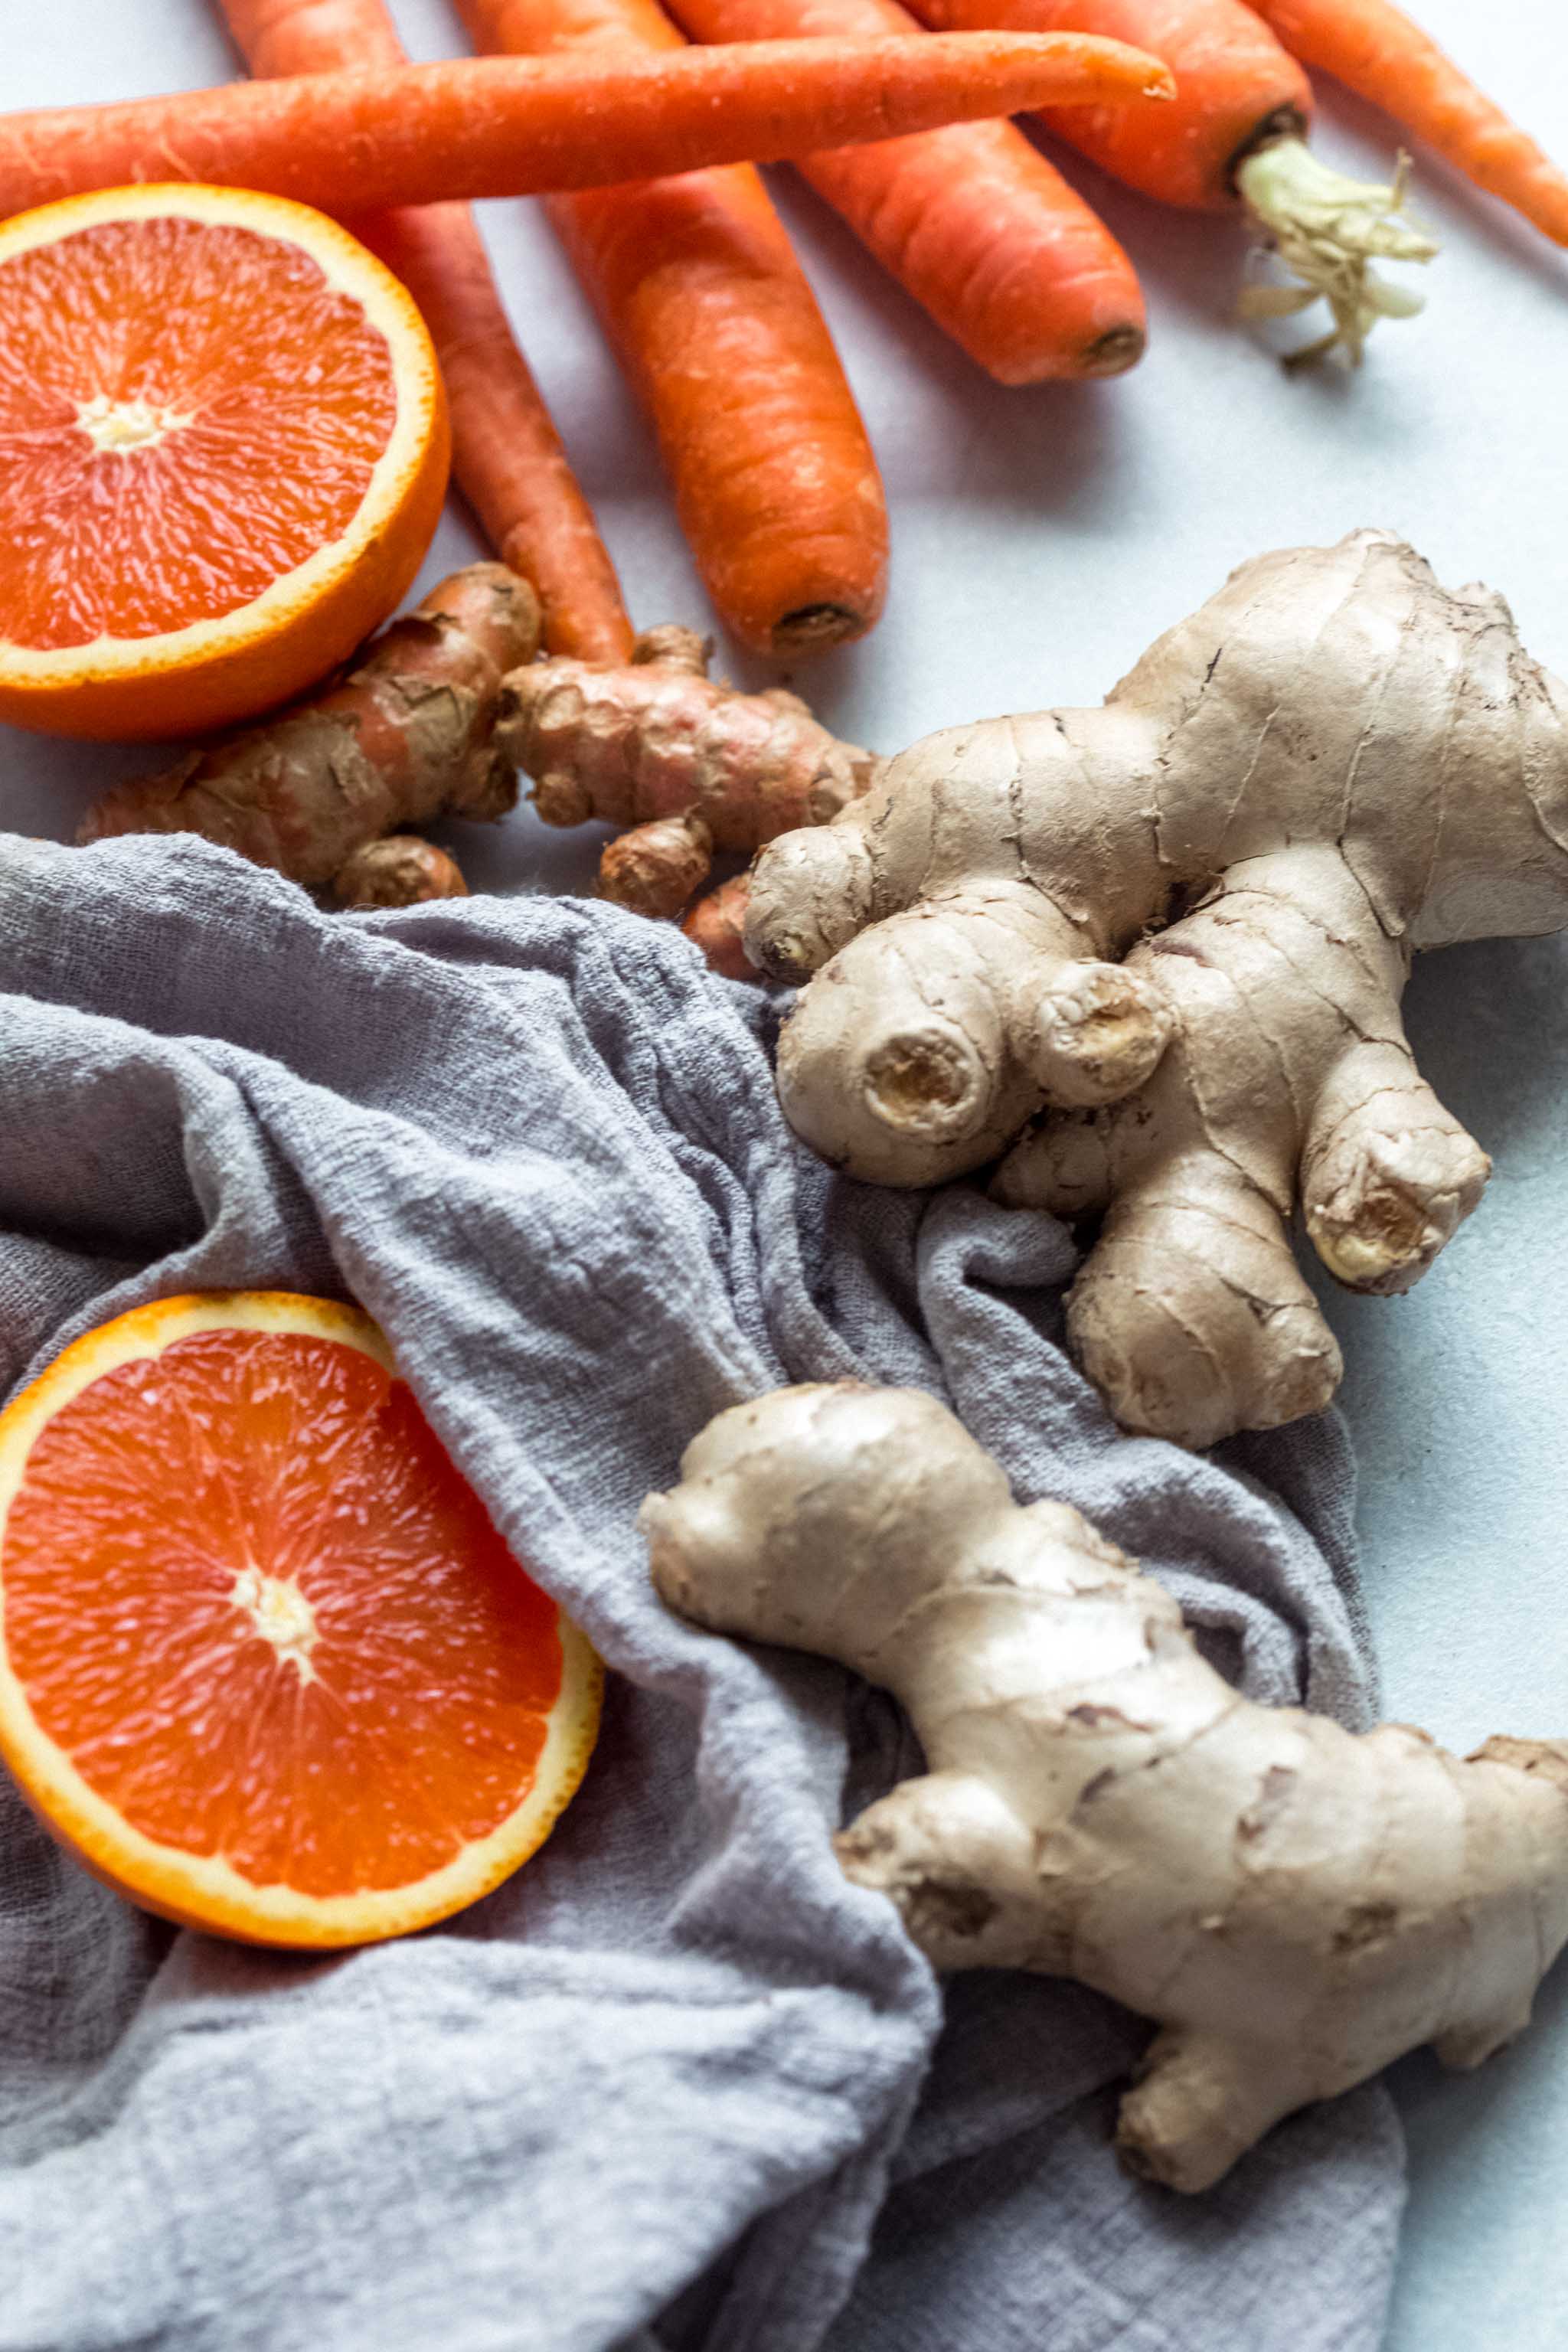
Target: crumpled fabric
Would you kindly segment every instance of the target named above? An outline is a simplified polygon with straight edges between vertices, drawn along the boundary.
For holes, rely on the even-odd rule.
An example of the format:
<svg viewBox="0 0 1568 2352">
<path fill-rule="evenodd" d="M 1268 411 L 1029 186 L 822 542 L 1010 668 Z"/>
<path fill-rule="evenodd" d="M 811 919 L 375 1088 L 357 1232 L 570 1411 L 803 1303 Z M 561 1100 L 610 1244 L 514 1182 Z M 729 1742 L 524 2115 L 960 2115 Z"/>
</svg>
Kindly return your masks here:
<svg viewBox="0 0 1568 2352">
<path fill-rule="evenodd" d="M 841 1879 L 827 1832 L 920 1759 L 894 1706 L 826 1662 L 705 1637 L 665 1612 L 650 1589 L 634 1515 L 711 1413 L 779 1382 L 857 1376 L 933 1391 L 1004 1463 L 1020 1496 L 1075 1502 L 1177 1593 L 1215 1661 L 1250 1694 L 1368 1720 L 1373 1693 L 1355 1580 L 1348 1445 L 1332 1415 L 1201 1457 L 1118 1435 L 1060 1344 L 1071 1238 L 1049 1217 L 1000 1209 L 973 1186 L 906 1196 L 847 1183 L 796 1146 L 776 1111 L 763 993 L 712 979 L 677 932 L 598 904 L 521 898 L 328 919 L 292 886 L 196 842 L 119 841 L 84 852 L 0 840 L 0 1394 L 21 1385 L 83 1329 L 152 1297 L 206 1287 L 277 1286 L 355 1297 L 380 1321 L 427 1414 L 517 1553 L 587 1632 L 611 1669 L 602 1739 L 582 1790 L 537 1858 L 466 1916 L 416 1937 L 326 1959 L 271 1955 L 152 1922 L 76 1868 L 0 1785 L 0 2352 L 1373 2352 L 1381 2336 L 1402 2193 L 1402 2141 L 1388 2097 L 1373 2085 L 1287 2122 L 1207 2198 L 1189 2201 L 1121 2176 L 1109 2147 L 1116 2096 L 1148 2029 L 1082 1988 L 1008 1973 L 937 1983 L 885 1902 Z"/>
</svg>

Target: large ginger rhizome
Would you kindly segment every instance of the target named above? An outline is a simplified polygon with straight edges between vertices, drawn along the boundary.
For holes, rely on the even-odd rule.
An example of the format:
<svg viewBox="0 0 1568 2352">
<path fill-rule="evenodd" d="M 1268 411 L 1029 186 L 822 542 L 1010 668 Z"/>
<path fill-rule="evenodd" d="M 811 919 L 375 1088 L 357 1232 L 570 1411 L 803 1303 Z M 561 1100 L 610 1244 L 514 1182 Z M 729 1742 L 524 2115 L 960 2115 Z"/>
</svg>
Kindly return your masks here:
<svg viewBox="0 0 1568 2352">
<path fill-rule="evenodd" d="M 858 1178 L 906 1187 L 934 1184 L 1002 1160 L 994 1188 L 1005 1202 L 1104 1221 L 1069 1298 L 1068 1332 L 1079 1358 L 1123 1426 L 1197 1445 L 1321 1407 L 1338 1385 L 1341 1355 L 1293 1257 L 1289 1227 L 1299 1205 L 1317 1252 L 1338 1279 L 1361 1291 L 1398 1292 L 1415 1281 L 1479 1200 L 1490 1163 L 1416 1071 L 1399 1012 L 1413 950 L 1488 937 L 1547 932 L 1568 920 L 1568 690 L 1525 654 L 1503 601 L 1479 587 L 1447 593 L 1415 551 L 1388 534 L 1362 530 L 1334 547 L 1262 557 L 1150 650 L 1100 708 L 997 719 L 933 736 L 900 757 L 828 827 L 784 835 L 754 865 L 745 946 L 763 971 L 806 984 L 782 1038 L 778 1085 L 789 1121 L 817 1151 Z"/>
<path fill-rule="evenodd" d="M 1342 2092 L 1426 2042 L 1453 2066 L 1477 2065 L 1525 2026 L 1538 1982 L 1568 1940 L 1568 1742 L 1497 1738 L 1463 1761 L 1404 1725 L 1352 1735 L 1327 1717 L 1247 1701 L 1200 1657 L 1174 1600 L 1065 1504 L 1015 1505 L 1004 1473 L 942 1407 L 924 1393 L 843 1383 L 781 1390 L 719 1415 L 687 1449 L 677 1487 L 649 1499 L 642 1513 L 657 1588 L 670 1605 L 711 1630 L 829 1655 L 897 1696 L 920 1738 L 929 1769 L 871 1805 L 836 1841 L 847 1877 L 892 1899 L 911 1938 L 939 1969 L 1012 1967 L 1081 1981 L 1155 2021 L 1159 2030 L 1121 2110 L 1119 2147 L 1134 2170 L 1186 2192 L 1209 2187 L 1277 2122 L 1303 2105 Z"/>
</svg>

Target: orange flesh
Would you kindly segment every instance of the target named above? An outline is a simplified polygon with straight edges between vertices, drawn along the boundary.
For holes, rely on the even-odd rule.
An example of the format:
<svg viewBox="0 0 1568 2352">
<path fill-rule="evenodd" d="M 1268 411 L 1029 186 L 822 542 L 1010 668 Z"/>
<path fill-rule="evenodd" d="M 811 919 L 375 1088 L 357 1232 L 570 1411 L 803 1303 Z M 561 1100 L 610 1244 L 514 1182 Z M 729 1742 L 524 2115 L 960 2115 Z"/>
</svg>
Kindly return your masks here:
<svg viewBox="0 0 1568 2352">
<path fill-rule="evenodd" d="M 154 635 L 236 612 L 347 530 L 395 427 L 397 394 L 389 346 L 352 297 L 333 290 L 317 262 L 297 247 L 239 226 L 178 217 L 146 216 L 96 224 L 0 262 L 0 640 L 41 652 Z"/>
<path fill-rule="evenodd" d="M 358 1348 L 300 1334 L 209 1329 L 100 1377 L 56 1414 L 36 1439 L 5 1525 L 5 1643 L 37 1722 L 95 1790 L 145 1835 L 189 1854 L 221 1857 L 255 1885 L 284 1884 L 313 1897 L 403 1886 L 447 1864 L 511 1815 L 530 1790 L 563 1670 L 556 1607 L 518 1567 L 402 1384 Z"/>
</svg>

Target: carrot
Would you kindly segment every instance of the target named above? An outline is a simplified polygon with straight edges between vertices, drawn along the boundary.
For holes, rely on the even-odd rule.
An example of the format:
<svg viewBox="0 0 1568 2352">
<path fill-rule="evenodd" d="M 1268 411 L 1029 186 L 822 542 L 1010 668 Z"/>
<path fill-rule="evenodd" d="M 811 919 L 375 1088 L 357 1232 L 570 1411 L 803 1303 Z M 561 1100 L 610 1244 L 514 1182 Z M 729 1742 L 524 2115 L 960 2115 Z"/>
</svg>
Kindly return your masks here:
<svg viewBox="0 0 1568 2352">
<path fill-rule="evenodd" d="M 1329 73 L 1421 138 L 1479 186 L 1514 207 L 1554 242 L 1568 246 L 1568 178 L 1497 105 L 1483 95 L 1440 48 L 1388 0 L 1252 0 L 1257 12 L 1297 58 Z"/>
<path fill-rule="evenodd" d="M 1437 247 L 1405 216 L 1405 178 L 1402 168 L 1389 184 L 1356 184 L 1321 164 L 1306 144 L 1313 100 L 1300 65 L 1280 44 L 1259 12 L 1237 0 L 910 0 L 921 19 L 938 31 L 984 25 L 1048 33 L 1070 21 L 1102 37 L 1135 39 L 1161 55 L 1177 78 L 1175 104 L 1135 121 L 1109 109 L 1042 110 L 1047 125 L 1128 184 L 1168 203 L 1191 207 L 1234 205 L 1238 197 L 1294 283 L 1250 286 L 1239 304 L 1242 316 L 1280 318 L 1325 299 L 1333 320 L 1330 332 L 1288 358 L 1293 367 L 1339 350 L 1355 365 L 1378 319 L 1411 315 L 1422 307 L 1418 298 L 1380 278 L 1372 265 L 1381 259 L 1429 262 Z M 1317 0 L 1325 15 L 1335 0 Z"/>
<path fill-rule="evenodd" d="M 242 84 L 174 96 L 0 116 L 0 217 L 88 189 L 162 179 L 244 185 L 296 198 L 339 215 L 451 199 L 512 195 L 597 185 L 742 160 L 761 161 L 999 114 L 1046 102 L 1095 104 L 1167 95 L 1170 77 L 1154 58 L 1077 35 L 1053 41 L 987 34 L 960 41 L 781 42 L 646 56 L 467 60 Z"/>
<path fill-rule="evenodd" d="M 1131 264 L 1097 215 L 1014 125 L 987 121 L 804 157 L 796 168 L 849 223 L 874 254 L 971 357 L 1005 384 L 1114 373 L 1134 363 L 1145 345 L 1143 301 Z M 673 12 L 690 35 L 708 42 L 836 32 L 849 38 L 909 34 L 916 22 L 896 0 L 671 0 Z"/>
<path fill-rule="evenodd" d="M 741 165 L 548 200 L 548 213 L 655 429 L 680 522 L 710 598 L 728 626 L 750 647 L 773 655 L 805 652 L 864 634 L 880 614 L 886 590 L 888 525 L 882 486 L 864 425 L 815 297 L 755 170 Z M 513 51 L 679 50 L 683 40 L 652 0 L 458 0 L 459 12 L 477 46 Z"/>
<path fill-rule="evenodd" d="M 457 480 L 498 553 L 539 595 L 549 652 L 616 664 L 628 661 L 635 637 L 608 553 L 526 360 L 510 330 L 476 224 L 465 205 L 443 204 L 417 210 L 402 208 L 354 220 L 353 226 L 411 290 L 431 330 L 447 389 Z M 345 68 L 396 67 L 406 60 L 384 0 L 219 0 L 232 36 L 255 77 L 266 79 Z"/>
<path fill-rule="evenodd" d="M 1164 60 L 1175 79 L 1175 103 L 1159 110 L 1045 111 L 1047 125 L 1117 178 L 1161 201 L 1184 207 L 1220 208 L 1236 204 L 1235 168 L 1243 155 L 1276 138 L 1305 132 L 1312 114 L 1312 90 L 1301 68 L 1245 0 L 909 0 L 913 14 L 936 32 L 993 27 L 1051 34 L 1068 26 L 1145 47 Z"/>
<path fill-rule="evenodd" d="M 411 290 L 429 326 L 447 386 L 452 426 L 454 476 L 489 541 L 505 563 L 531 583 L 540 597 L 545 646 L 549 653 L 616 663 L 628 659 L 635 635 L 612 561 L 552 420 L 510 328 L 477 226 L 465 205 L 442 205 L 421 208 L 399 207 L 352 224 Z"/>
</svg>

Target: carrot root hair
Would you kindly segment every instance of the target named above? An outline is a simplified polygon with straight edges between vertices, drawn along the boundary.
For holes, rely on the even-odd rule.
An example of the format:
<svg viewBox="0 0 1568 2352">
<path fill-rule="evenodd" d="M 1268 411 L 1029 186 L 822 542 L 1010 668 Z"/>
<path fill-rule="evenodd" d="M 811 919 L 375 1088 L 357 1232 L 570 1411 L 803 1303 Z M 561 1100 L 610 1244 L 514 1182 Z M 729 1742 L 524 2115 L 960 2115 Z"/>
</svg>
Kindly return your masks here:
<svg viewBox="0 0 1568 2352">
<path fill-rule="evenodd" d="M 1379 275 L 1373 265 L 1380 259 L 1427 264 L 1438 251 L 1437 245 L 1405 213 L 1410 164 L 1402 155 L 1391 184 L 1352 182 L 1321 163 L 1300 137 L 1287 137 L 1264 146 L 1240 162 L 1236 183 L 1273 257 L 1289 275 L 1289 282 L 1257 283 L 1244 289 L 1237 306 L 1241 316 L 1257 321 L 1290 316 L 1326 300 L 1333 321 L 1328 333 L 1287 355 L 1286 367 L 1299 369 L 1338 352 L 1351 367 L 1361 365 L 1368 336 L 1380 319 L 1415 316 L 1423 307 L 1422 296 Z"/>
</svg>

